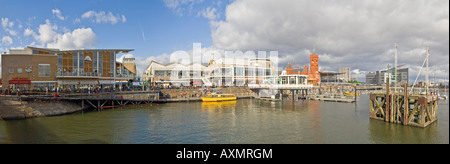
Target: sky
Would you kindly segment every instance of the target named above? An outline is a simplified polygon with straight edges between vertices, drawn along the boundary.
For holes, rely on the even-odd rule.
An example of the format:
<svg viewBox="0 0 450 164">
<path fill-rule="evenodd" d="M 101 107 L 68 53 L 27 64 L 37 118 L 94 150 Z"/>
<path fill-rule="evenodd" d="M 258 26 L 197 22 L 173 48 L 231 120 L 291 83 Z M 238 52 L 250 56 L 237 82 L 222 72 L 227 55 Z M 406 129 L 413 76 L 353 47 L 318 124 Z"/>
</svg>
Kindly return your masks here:
<svg viewBox="0 0 450 164">
<path fill-rule="evenodd" d="M 138 0 L 79 0 L 75 1 L 63 0 L 0 0 L 0 53 L 7 52 L 12 48 L 21 48 L 29 46 L 64 49 L 88 49 L 92 48 L 105 49 L 135 49 L 131 53 L 118 56 L 119 60 L 124 56 L 135 57 L 138 71 L 143 73 L 152 60 L 162 63 L 169 63 L 171 55 L 179 51 L 193 52 L 193 43 L 201 43 L 201 51 L 216 51 L 220 54 L 224 51 L 279 51 L 279 69 L 285 69 L 289 61 L 300 67 L 309 64 L 309 55 L 315 49 L 320 58 L 320 70 L 331 71 L 338 71 L 339 67 L 350 67 L 352 75 L 359 81 L 365 82 L 365 73 L 386 69 L 388 64 L 394 65 L 395 43 L 398 43 L 398 64 L 410 69 L 410 83 L 415 81 L 426 55 L 426 46 L 430 45 L 430 79 L 440 82 L 449 78 L 449 1 L 441 0 L 316 0 L 220 0 L 213 1 L 203 0 L 154 0 L 150 1 Z M 423 72 L 418 80 L 424 80 Z"/>
</svg>

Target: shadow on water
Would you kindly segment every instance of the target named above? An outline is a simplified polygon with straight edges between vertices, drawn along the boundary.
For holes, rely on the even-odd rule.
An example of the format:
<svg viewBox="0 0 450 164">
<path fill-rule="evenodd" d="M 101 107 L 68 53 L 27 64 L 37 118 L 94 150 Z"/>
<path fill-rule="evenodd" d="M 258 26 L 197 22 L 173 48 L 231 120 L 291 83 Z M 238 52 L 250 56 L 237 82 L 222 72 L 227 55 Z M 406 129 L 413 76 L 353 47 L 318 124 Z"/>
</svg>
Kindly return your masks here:
<svg viewBox="0 0 450 164">
<path fill-rule="evenodd" d="M 68 143 L 61 138 L 53 133 L 47 128 L 37 121 L 33 119 L 28 119 L 24 120 L 4 121 L 6 133 L 11 143 L 20 144 L 46 144 L 50 143 L 55 144 L 63 144 Z"/>
<path fill-rule="evenodd" d="M 80 138 L 73 140 L 69 135 L 69 138 L 63 137 L 65 132 L 63 132 L 58 128 L 54 128 L 60 126 L 64 126 L 65 122 L 59 122 L 55 124 L 46 124 L 49 122 L 41 122 L 41 120 L 56 119 L 61 119 L 59 115 L 54 117 L 44 118 L 34 118 L 22 120 L 4 121 L 3 123 L 5 132 L 4 137 L 7 141 L 2 141 L 3 143 L 22 144 L 74 144 L 72 143 L 81 144 L 107 144 L 107 142 L 97 139 L 93 139 L 80 137 Z"/>
</svg>

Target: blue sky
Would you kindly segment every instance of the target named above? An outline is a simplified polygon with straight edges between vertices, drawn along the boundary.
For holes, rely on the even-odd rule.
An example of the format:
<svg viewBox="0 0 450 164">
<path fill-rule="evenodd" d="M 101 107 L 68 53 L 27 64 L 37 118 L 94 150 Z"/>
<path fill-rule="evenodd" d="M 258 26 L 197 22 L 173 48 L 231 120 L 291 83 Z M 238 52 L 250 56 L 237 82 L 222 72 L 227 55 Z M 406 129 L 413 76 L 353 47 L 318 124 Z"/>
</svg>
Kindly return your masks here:
<svg viewBox="0 0 450 164">
<path fill-rule="evenodd" d="M 40 0 L 0 0 L 0 53 L 13 48 L 32 46 L 64 49 L 103 48 L 118 48 L 135 49 L 129 56 L 135 56 L 138 72 L 143 72 L 152 60 L 162 63 L 170 62 L 170 55 L 176 51 L 192 51 L 193 43 L 201 43 L 204 51 L 279 51 L 279 69 L 285 69 L 289 62 L 301 67 L 309 64 L 309 56 L 314 48 L 319 55 L 319 70 L 336 71 L 341 67 L 350 67 L 352 77 L 364 82 L 366 74 L 387 68 L 387 64 L 394 65 L 395 43 L 398 43 L 398 63 L 409 69 L 411 83 L 416 79 L 426 55 L 426 46 L 430 46 L 431 51 L 430 66 L 431 74 L 436 75 L 437 82 L 449 79 L 449 1 L 439 0 L 348 0 L 342 1 L 326 0 L 157 0 Z M 423 71 L 418 81 L 424 80 Z"/>
<path fill-rule="evenodd" d="M 0 30 L 0 36 L 9 36 L 12 40 L 11 44 L 2 44 L 1 46 L 3 51 L 7 50 L 12 47 L 25 47 L 35 42 L 34 46 L 41 46 L 31 35 L 24 37 L 24 30 L 28 28 L 39 34 L 39 26 L 49 21 L 52 26 L 57 26 L 57 30 L 54 31 L 61 34 L 72 31 L 79 28 L 91 28 L 99 41 L 90 48 L 122 48 L 135 49 L 134 56 L 142 57 L 159 55 L 172 52 L 178 50 L 192 49 L 192 43 L 199 42 L 206 46 L 212 45 L 211 32 L 210 24 L 208 19 L 201 15 L 202 10 L 209 6 L 213 6 L 223 11 L 226 4 L 221 4 L 217 5 L 219 1 L 186 1 L 174 2 L 179 4 L 172 7 L 169 1 L 150 0 L 152 1 L 134 0 L 129 1 L 119 0 L 83 0 L 79 1 L 57 0 L 48 1 L 24 0 L 14 0 L 4 1 L 2 0 L 0 8 L 0 18 L 6 18 L 14 24 L 11 28 Z M 111 21 L 101 21 L 97 22 L 94 17 L 82 19 L 82 15 L 90 11 L 97 13 L 104 12 L 107 17 L 110 12 L 114 16 L 121 19 L 115 23 Z M 8 34 L 10 30 L 15 31 L 15 35 Z M 57 12 L 51 12 L 59 10 L 59 18 Z M 125 20 L 121 20 L 124 15 Z"/>
</svg>

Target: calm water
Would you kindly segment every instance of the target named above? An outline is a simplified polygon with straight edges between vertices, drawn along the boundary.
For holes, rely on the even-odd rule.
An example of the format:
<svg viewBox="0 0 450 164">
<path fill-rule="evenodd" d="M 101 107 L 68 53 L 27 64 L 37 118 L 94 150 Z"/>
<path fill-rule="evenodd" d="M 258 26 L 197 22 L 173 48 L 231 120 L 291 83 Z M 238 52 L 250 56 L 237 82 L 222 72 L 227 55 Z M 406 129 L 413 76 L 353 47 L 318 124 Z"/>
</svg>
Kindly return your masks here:
<svg viewBox="0 0 450 164">
<path fill-rule="evenodd" d="M 217 144 L 243 144 L 290 143 L 295 144 L 300 143 L 367 143 L 371 144 L 398 143 L 449 143 L 449 106 L 448 100 L 439 102 L 439 118 L 437 122 L 426 128 L 408 127 L 369 119 L 368 95 L 362 95 L 357 104 L 310 101 L 301 101 L 293 103 L 289 101 L 281 102 L 271 102 L 256 100 L 239 100 L 235 102 L 215 103 L 175 103 L 141 107 L 114 109 L 97 112 L 90 112 L 57 117 L 38 118 L 14 121 L 0 121 L 0 143 L 113 143 L 192 144 L 206 143 Z"/>
</svg>

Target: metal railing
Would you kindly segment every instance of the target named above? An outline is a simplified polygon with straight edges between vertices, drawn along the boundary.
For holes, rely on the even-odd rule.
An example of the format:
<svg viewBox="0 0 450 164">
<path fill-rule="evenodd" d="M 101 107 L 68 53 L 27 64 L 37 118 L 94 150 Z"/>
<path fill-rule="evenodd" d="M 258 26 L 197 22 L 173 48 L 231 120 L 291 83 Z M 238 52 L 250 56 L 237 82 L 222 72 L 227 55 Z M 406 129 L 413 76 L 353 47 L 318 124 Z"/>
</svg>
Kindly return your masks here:
<svg viewBox="0 0 450 164">
<path fill-rule="evenodd" d="M 56 77 L 102 77 L 102 74 L 101 74 L 94 72 L 79 72 L 79 73 L 75 71 L 76 72 L 58 72 L 56 73 Z M 137 75 L 129 74 L 128 75 L 122 74 L 116 74 L 116 77 L 119 78 L 135 78 L 136 76 Z M 113 77 L 113 74 L 111 74 L 111 77 Z"/>
</svg>

